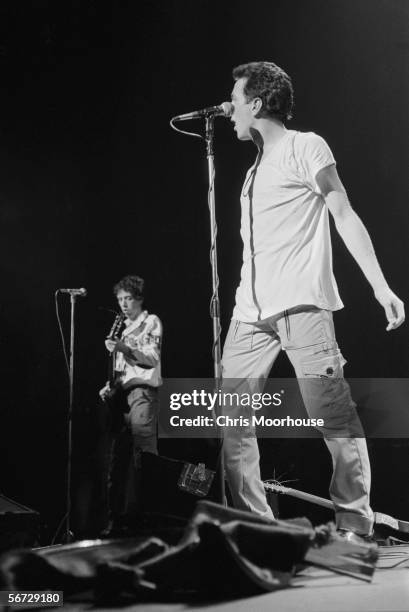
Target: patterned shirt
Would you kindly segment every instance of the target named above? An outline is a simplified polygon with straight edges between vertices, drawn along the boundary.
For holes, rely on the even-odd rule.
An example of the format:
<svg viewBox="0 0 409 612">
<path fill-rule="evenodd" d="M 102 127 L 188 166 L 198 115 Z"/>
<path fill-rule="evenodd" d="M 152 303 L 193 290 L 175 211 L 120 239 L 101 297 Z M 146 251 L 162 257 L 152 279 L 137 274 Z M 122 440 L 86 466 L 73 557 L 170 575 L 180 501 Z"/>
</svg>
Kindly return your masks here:
<svg viewBox="0 0 409 612">
<path fill-rule="evenodd" d="M 146 384 L 153 387 L 157 387 L 162 384 L 161 373 L 161 363 L 160 359 L 162 336 L 163 331 L 161 321 L 156 315 L 150 314 L 144 310 L 134 321 L 127 319 L 124 321 L 126 326 L 122 334 L 121 339 L 132 351 L 134 357 L 129 357 L 120 352 L 116 353 L 115 369 L 119 374 L 121 383 L 124 388 L 137 384 Z"/>
</svg>

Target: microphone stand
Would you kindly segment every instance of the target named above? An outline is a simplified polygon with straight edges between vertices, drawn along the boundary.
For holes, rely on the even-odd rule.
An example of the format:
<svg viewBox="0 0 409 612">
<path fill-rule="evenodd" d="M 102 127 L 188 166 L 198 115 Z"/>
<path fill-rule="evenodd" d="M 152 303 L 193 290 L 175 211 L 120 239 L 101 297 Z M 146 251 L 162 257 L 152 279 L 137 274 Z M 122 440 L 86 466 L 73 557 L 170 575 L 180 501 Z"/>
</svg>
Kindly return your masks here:
<svg viewBox="0 0 409 612">
<path fill-rule="evenodd" d="M 214 138 L 214 115 L 208 115 L 205 119 L 205 133 L 206 151 L 208 166 L 208 182 L 209 186 L 208 195 L 208 201 L 210 217 L 210 236 L 211 240 L 210 259 L 212 275 L 212 288 L 213 290 L 210 307 L 210 315 L 212 319 L 213 335 L 213 351 L 215 391 L 219 397 L 218 391 L 221 389 L 222 378 L 221 355 L 221 335 L 220 312 L 220 303 L 218 290 L 219 286 L 219 281 L 217 263 L 217 228 L 215 198 L 215 189 L 214 187 L 215 181 L 214 148 L 213 144 Z M 226 504 L 224 474 L 223 435 L 223 429 L 217 429 L 221 432 L 218 465 L 218 469 L 220 477 L 219 488 L 220 500 L 222 504 Z"/>
<path fill-rule="evenodd" d="M 66 512 L 57 530 L 52 543 L 54 542 L 63 523 L 65 522 L 66 526 L 63 542 L 68 543 L 74 539 L 74 536 L 70 529 L 71 513 L 71 484 L 72 462 L 72 420 L 74 400 L 74 350 L 75 328 L 74 322 L 75 318 L 75 305 L 78 294 L 75 290 L 65 290 L 64 292 L 70 294 L 70 354 L 68 367 L 69 373 L 69 400 L 67 420 L 68 433 L 67 438 L 67 454 L 66 477 Z M 61 291 L 57 290 L 56 294 Z M 60 326 L 61 335 L 62 330 Z M 62 335 L 63 341 L 64 345 L 64 339 Z"/>
<path fill-rule="evenodd" d="M 69 372 L 69 397 L 68 420 L 67 467 L 66 484 L 67 488 L 66 493 L 66 503 L 67 507 L 65 539 L 66 543 L 69 543 L 73 538 L 73 534 L 70 530 L 71 508 L 71 484 L 72 462 L 72 419 L 73 411 L 74 389 L 74 334 L 75 328 L 74 324 L 75 312 L 76 294 L 70 291 L 71 318 L 70 323 L 70 349 Z"/>
<path fill-rule="evenodd" d="M 213 290 L 210 307 L 210 315 L 212 319 L 213 335 L 213 347 L 212 351 L 214 366 L 214 375 L 215 391 L 219 396 L 218 392 L 221 387 L 222 378 L 221 355 L 221 344 L 220 305 L 218 291 L 219 283 L 217 267 L 217 226 L 215 208 L 215 194 L 214 185 L 215 179 L 214 150 L 213 146 L 214 136 L 214 120 L 216 115 L 213 111 L 216 107 L 202 110 L 199 115 L 205 118 L 205 136 L 179 129 L 174 125 L 175 121 L 198 118 L 197 113 L 192 116 L 185 115 L 173 117 L 170 121 L 170 125 L 175 131 L 189 136 L 193 136 L 205 141 L 208 166 L 208 202 L 210 217 L 211 244 L 210 259 L 212 274 L 212 286 Z M 226 504 L 224 473 L 223 438 L 223 429 L 218 427 L 217 430 L 220 435 L 218 439 L 219 443 L 218 466 L 215 473 L 219 473 L 219 491 L 220 503 Z M 223 108 L 225 116 L 229 109 Z M 216 109 L 224 107 L 225 103 Z"/>
</svg>

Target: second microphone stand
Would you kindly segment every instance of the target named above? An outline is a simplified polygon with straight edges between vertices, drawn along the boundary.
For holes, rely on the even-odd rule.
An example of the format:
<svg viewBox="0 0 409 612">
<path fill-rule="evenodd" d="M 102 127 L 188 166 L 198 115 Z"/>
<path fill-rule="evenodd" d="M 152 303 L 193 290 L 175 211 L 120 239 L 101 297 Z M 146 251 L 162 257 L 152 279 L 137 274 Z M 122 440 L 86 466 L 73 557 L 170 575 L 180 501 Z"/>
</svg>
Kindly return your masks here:
<svg viewBox="0 0 409 612">
<path fill-rule="evenodd" d="M 70 296 L 71 310 L 70 335 L 69 388 L 68 430 L 68 447 L 67 470 L 67 510 L 66 525 L 65 540 L 67 544 L 73 539 L 73 535 L 70 530 L 71 508 L 71 484 L 72 462 L 72 421 L 74 401 L 74 333 L 75 327 L 74 323 L 75 319 L 75 311 L 76 295 L 71 291 Z"/>
<path fill-rule="evenodd" d="M 85 295 L 84 293 L 80 293 L 75 289 L 57 289 L 55 294 L 57 314 L 63 346 L 64 354 L 68 371 L 69 381 L 69 396 L 67 420 L 67 452 L 66 475 L 66 512 L 58 527 L 52 542 L 53 545 L 59 534 L 62 527 L 65 522 L 65 529 L 63 539 L 64 543 L 70 543 L 74 538 L 73 534 L 70 529 L 71 515 L 71 491 L 72 469 L 72 428 L 74 397 L 74 351 L 75 329 L 75 306 L 77 295 Z M 60 292 L 70 293 L 70 349 L 69 362 L 67 358 L 64 336 L 60 320 L 59 314 L 57 297 Z"/>
</svg>

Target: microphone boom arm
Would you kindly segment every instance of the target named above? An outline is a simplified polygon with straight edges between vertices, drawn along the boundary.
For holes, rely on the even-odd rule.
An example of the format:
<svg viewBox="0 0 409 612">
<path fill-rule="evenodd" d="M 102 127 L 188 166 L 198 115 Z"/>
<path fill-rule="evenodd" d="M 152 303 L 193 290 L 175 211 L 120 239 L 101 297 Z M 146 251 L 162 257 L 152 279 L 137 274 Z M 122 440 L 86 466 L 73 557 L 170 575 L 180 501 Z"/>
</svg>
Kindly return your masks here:
<svg viewBox="0 0 409 612">
<path fill-rule="evenodd" d="M 229 118 L 232 114 L 234 110 L 233 104 L 229 102 L 223 102 L 222 104 L 205 108 L 200 110 L 176 116 L 172 118 L 172 121 L 181 121 L 204 118 L 206 119 L 218 116 Z"/>
</svg>

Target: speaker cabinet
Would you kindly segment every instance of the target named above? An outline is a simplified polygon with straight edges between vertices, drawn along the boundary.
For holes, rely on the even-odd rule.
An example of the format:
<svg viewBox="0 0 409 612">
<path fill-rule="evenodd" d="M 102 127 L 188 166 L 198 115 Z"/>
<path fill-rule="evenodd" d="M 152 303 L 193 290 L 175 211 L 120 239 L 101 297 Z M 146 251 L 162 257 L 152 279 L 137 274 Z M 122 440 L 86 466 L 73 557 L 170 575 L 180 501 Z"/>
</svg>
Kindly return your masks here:
<svg viewBox="0 0 409 612">
<path fill-rule="evenodd" d="M 13 548 L 30 547 L 37 545 L 39 535 L 40 517 L 39 513 L 0 494 L 0 551 L 2 552 Z"/>
</svg>

